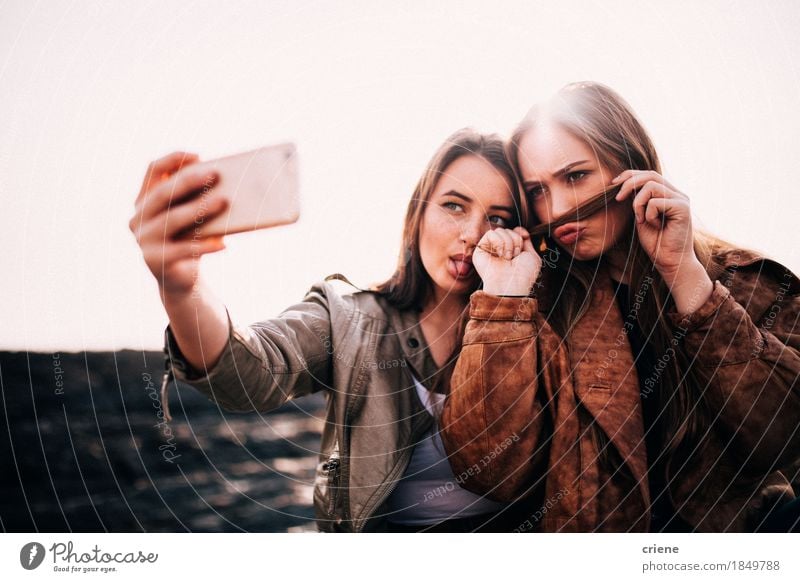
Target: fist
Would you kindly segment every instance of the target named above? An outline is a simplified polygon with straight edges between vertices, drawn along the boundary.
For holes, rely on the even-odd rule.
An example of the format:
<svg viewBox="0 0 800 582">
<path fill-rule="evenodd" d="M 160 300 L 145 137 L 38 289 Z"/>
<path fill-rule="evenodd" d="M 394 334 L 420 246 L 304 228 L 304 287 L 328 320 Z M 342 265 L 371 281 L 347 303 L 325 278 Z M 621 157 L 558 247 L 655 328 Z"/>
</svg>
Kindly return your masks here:
<svg viewBox="0 0 800 582">
<path fill-rule="evenodd" d="M 512 230 L 499 228 L 485 232 L 473 254 L 473 263 L 483 282 L 483 291 L 493 295 L 528 295 L 541 270 L 542 260 L 534 250 L 528 231 L 520 226 Z"/>
</svg>

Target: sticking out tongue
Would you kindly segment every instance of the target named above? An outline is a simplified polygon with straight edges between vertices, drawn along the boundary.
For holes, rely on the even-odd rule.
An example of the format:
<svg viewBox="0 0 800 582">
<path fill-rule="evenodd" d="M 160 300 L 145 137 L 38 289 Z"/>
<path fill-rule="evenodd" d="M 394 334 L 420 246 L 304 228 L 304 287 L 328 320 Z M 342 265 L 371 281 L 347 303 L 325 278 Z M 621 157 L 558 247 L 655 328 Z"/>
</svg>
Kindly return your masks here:
<svg viewBox="0 0 800 582">
<path fill-rule="evenodd" d="M 459 277 L 464 277 L 470 274 L 472 267 L 472 263 L 460 260 L 454 260 L 455 269 Z"/>
</svg>

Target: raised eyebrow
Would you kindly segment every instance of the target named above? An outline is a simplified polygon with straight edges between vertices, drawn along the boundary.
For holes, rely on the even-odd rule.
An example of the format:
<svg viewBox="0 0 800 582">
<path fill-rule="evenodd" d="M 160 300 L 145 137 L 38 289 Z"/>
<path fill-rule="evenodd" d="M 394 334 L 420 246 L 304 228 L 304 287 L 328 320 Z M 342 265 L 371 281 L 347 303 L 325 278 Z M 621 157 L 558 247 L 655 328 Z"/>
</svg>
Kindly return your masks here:
<svg viewBox="0 0 800 582">
<path fill-rule="evenodd" d="M 553 174 L 554 177 L 558 177 L 562 176 L 581 164 L 589 163 L 589 160 L 580 160 L 571 163 L 565 166 Z"/>
</svg>

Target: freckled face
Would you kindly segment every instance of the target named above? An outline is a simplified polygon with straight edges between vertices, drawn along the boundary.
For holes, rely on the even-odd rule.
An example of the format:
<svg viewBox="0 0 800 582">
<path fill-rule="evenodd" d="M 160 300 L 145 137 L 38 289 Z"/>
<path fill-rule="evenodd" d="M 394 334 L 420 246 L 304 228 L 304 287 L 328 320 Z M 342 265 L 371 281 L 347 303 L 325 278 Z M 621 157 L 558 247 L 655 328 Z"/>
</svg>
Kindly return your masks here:
<svg viewBox="0 0 800 582">
<path fill-rule="evenodd" d="M 511 186 L 504 175 L 485 159 L 475 155 L 467 155 L 459 158 L 446 168 L 426 204 L 420 228 L 420 253 L 423 266 L 433 282 L 435 295 L 440 298 L 449 293 L 463 296 L 472 292 L 480 280 L 472 264 L 473 250 L 488 229 L 516 226 L 512 222 L 515 215 Z"/>
<path fill-rule="evenodd" d="M 578 139 L 556 124 L 548 123 L 530 129 L 522 138 L 519 149 L 519 167 L 525 191 L 532 209 L 540 222 L 550 222 L 574 210 L 577 206 L 605 189 L 622 169 L 615 171 L 601 162 L 588 144 Z M 590 260 L 598 257 L 607 251 L 632 226 L 632 214 L 629 204 L 612 201 L 607 208 L 556 231 L 563 235 L 554 237 L 559 246 L 578 260 Z"/>
</svg>

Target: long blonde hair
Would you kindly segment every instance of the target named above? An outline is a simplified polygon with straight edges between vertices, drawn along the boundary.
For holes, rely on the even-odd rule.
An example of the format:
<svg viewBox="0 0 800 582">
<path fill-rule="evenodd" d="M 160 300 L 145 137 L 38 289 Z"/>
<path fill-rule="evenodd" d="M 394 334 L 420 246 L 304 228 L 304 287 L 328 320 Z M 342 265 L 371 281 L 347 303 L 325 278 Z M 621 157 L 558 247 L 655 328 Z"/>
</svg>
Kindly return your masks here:
<svg viewBox="0 0 800 582">
<path fill-rule="evenodd" d="M 662 171 L 658 155 L 649 135 L 627 102 L 609 87 L 596 82 L 578 82 L 563 87 L 549 104 L 534 107 L 517 127 L 509 141 L 509 158 L 519 168 L 520 143 L 524 136 L 546 118 L 589 146 L 599 161 L 613 171 L 620 172 L 627 169 Z M 698 436 L 707 423 L 705 403 L 701 396 L 708 382 L 697 366 L 690 366 L 691 359 L 680 348 L 662 374 L 660 388 L 656 392 L 662 411 L 661 432 L 662 454 L 671 455 L 685 446 L 690 450 L 698 444 Z M 669 291 L 638 239 L 632 226 L 614 246 L 627 250 L 626 268 L 631 274 L 628 291 L 629 304 L 637 290 L 647 289 L 638 314 L 638 322 L 655 354 L 665 354 L 673 337 L 673 329 L 665 314 L 673 304 Z M 560 293 L 549 320 L 553 328 L 566 338 L 576 323 L 588 310 L 593 277 L 599 259 L 582 262 L 559 252 L 556 260 L 550 262 L 553 287 Z M 704 266 L 708 266 L 717 252 L 734 246 L 718 238 L 695 229 L 693 245 L 698 258 Z M 591 429 L 601 452 L 601 461 L 614 471 L 620 464 L 601 429 L 594 423 Z M 531 212 L 531 228 L 537 224 L 535 213 Z M 558 248 L 549 237 L 546 241 L 549 248 Z M 648 278 L 653 282 L 649 285 L 642 285 Z"/>
</svg>

